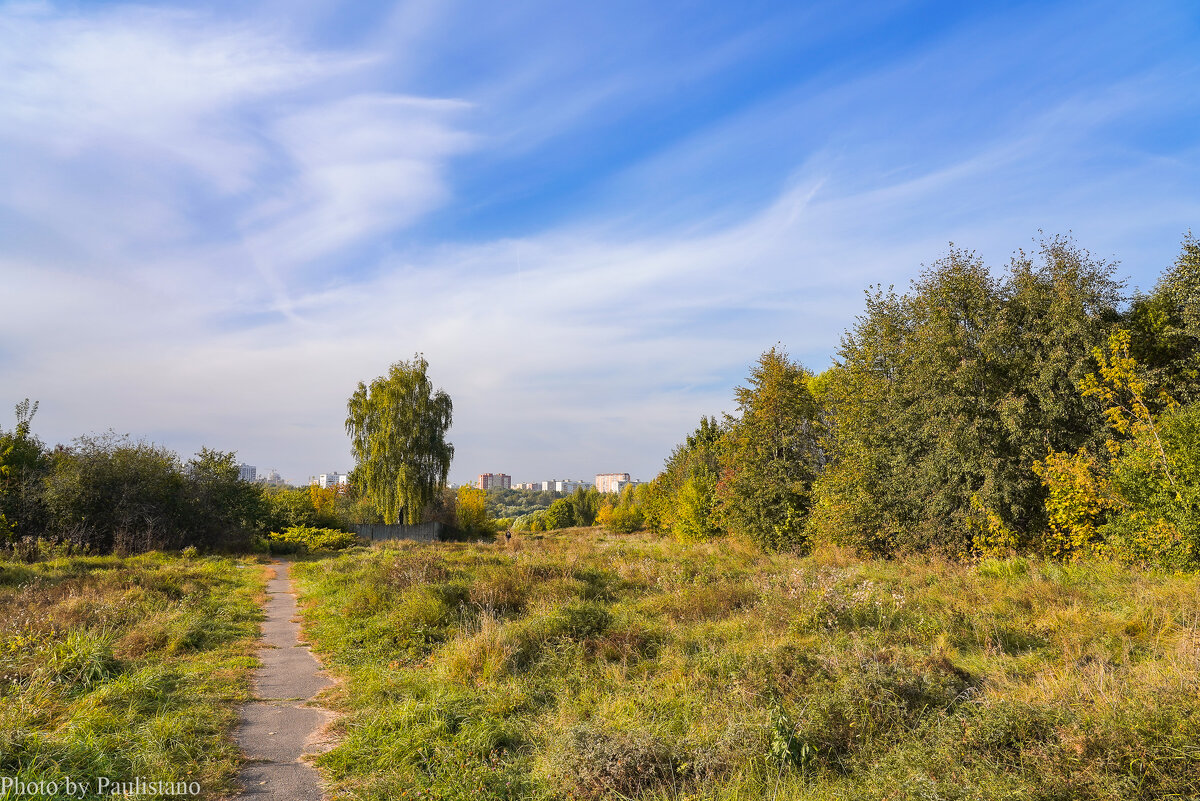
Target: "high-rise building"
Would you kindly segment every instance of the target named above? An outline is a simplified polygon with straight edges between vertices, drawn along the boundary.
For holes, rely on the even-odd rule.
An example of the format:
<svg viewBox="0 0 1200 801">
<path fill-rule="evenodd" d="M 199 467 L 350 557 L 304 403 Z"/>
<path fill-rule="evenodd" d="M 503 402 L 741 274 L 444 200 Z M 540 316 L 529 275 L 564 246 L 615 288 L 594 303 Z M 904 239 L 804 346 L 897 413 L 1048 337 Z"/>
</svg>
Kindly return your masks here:
<svg viewBox="0 0 1200 801">
<path fill-rule="evenodd" d="M 598 491 L 602 493 L 609 493 L 618 492 L 631 481 L 629 473 L 610 473 L 608 474 L 597 474 L 595 485 Z"/>
<path fill-rule="evenodd" d="M 478 475 L 477 484 L 477 488 L 486 490 L 495 488 L 502 489 L 511 489 L 511 476 L 501 473 L 486 473 Z"/>
<path fill-rule="evenodd" d="M 255 466 L 242 463 L 239 466 L 239 478 L 241 481 L 252 482 L 256 481 L 256 468 Z"/>
<path fill-rule="evenodd" d="M 272 468 L 265 476 L 257 476 L 256 481 L 268 486 L 281 487 L 288 486 L 281 475 L 276 469 Z"/>
</svg>

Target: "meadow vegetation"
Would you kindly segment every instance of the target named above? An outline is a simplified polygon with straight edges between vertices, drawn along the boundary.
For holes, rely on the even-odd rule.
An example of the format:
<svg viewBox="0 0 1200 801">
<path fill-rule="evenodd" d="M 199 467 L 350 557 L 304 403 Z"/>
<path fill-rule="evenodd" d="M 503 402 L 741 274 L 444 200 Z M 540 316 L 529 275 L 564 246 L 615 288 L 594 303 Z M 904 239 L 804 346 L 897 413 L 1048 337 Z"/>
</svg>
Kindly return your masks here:
<svg viewBox="0 0 1200 801">
<path fill-rule="evenodd" d="M 825 545 L 806 556 L 770 552 L 733 540 L 682 544 L 653 534 L 611 535 L 598 528 L 518 536 L 512 543 L 398 543 L 297 565 L 307 632 L 328 665 L 348 680 L 335 692 L 342 743 L 319 760 L 337 798 L 820 799 L 1178 799 L 1194 797 L 1200 782 L 1200 594 L 1193 576 L 1084 558 L 1068 563 L 1015 557 L 968 562 L 916 556 L 902 561 L 864 560 L 847 550 Z"/>
<path fill-rule="evenodd" d="M 237 705 L 248 699 L 264 580 L 261 568 L 253 561 L 197 556 L 191 551 L 182 555 L 150 554 L 127 558 L 47 555 L 34 563 L 0 561 L 0 775 L 26 782 L 74 780 L 90 783 L 93 799 L 101 776 L 113 782 L 198 782 L 202 798 L 218 798 L 232 792 L 241 754 L 232 737 Z M 142 798 L 180 797 L 150 792 Z"/>
</svg>

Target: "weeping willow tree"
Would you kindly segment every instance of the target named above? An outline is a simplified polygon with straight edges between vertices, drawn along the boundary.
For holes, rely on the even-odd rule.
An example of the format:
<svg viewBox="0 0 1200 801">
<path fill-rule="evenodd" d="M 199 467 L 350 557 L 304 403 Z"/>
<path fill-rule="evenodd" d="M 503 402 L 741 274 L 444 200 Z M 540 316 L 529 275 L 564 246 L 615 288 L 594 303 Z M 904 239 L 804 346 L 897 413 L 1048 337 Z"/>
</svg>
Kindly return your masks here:
<svg viewBox="0 0 1200 801">
<path fill-rule="evenodd" d="M 371 499 L 386 522 L 418 523 L 423 510 L 446 482 L 455 448 L 444 437 L 452 422 L 452 401 L 441 388 L 435 391 L 427 375 L 428 361 L 417 353 L 412 360 L 391 364 L 388 374 L 377 378 L 368 385 L 361 382 L 347 404 L 346 430 L 352 440 L 352 453 L 356 461 L 355 478 L 360 490 Z"/>
</svg>

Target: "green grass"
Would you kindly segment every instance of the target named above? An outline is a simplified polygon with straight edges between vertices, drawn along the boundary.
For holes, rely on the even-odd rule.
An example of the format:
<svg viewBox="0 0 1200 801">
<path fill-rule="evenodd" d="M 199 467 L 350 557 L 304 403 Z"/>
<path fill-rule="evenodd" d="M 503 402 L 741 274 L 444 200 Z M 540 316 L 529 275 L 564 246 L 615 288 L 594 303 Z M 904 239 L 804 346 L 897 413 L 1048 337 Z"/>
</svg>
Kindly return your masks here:
<svg viewBox="0 0 1200 801">
<path fill-rule="evenodd" d="M 342 743 L 318 761 L 338 798 L 381 799 L 635 798 L 644 799 L 1193 799 L 1200 790 L 1200 595 L 1196 577 L 1140 571 L 1104 563 L 863 561 L 836 550 L 804 558 L 762 554 L 730 542 L 686 546 L 644 536 L 619 537 L 575 529 L 503 544 L 396 544 L 297 565 L 308 633 L 329 665 L 348 680 L 334 692 Z"/>
<path fill-rule="evenodd" d="M 252 561 L 150 554 L 131 558 L 91 557 L 62 558 L 29 565 L 0 561 L 0 776 L 27 782 L 71 780 L 90 784 L 93 799 L 101 776 L 112 781 L 199 782 L 202 797 L 215 798 L 232 791 L 240 757 L 232 736 L 238 704 L 248 699 L 264 580 L 262 570 Z M 137 796 L 148 799 L 178 796 L 152 793 Z"/>
</svg>

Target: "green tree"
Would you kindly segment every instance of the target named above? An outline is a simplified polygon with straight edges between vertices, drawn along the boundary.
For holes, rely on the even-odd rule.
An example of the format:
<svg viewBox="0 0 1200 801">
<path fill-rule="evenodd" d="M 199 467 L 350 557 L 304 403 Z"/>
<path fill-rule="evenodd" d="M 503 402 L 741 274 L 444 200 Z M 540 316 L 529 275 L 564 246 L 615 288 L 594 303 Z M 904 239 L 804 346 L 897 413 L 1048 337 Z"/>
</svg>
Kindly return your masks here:
<svg viewBox="0 0 1200 801">
<path fill-rule="evenodd" d="M 49 458 L 40 440 L 31 434 L 31 422 L 39 404 L 26 399 L 15 406 L 16 424 L 12 431 L 0 430 L 0 543 L 7 536 L 34 535 L 44 524 L 44 506 L 42 502 L 42 480 L 49 468 Z"/>
<path fill-rule="evenodd" d="M 981 497 L 1013 529 L 1031 538 L 1048 524 L 1043 512 L 1045 489 L 1032 473 L 1032 465 L 1049 450 L 1076 453 L 1081 447 L 1095 453 L 1104 441 L 1104 421 L 1098 404 L 1078 392 L 1079 384 L 1095 366 L 1094 352 L 1116 325 L 1121 298 L 1121 283 L 1114 278 L 1115 264 L 1094 259 L 1068 239 L 1057 237 L 1042 241 L 1037 262 L 1021 253 L 1013 260 L 1001 291 L 1002 301 L 989 358 L 998 363 L 1004 388 L 995 402 L 999 420 L 996 440 L 987 447 L 994 461 L 985 466 Z"/>
<path fill-rule="evenodd" d="M 720 474 L 719 453 L 723 431 L 716 419 L 703 416 L 696 430 L 674 449 L 660 474 L 646 486 L 643 508 L 646 527 L 659 532 L 672 534 L 684 541 L 693 541 L 718 535 L 720 531 L 713 518 L 716 482 Z"/>
<path fill-rule="evenodd" d="M 572 508 L 574 524 L 580 526 L 590 526 L 594 524 L 601 505 L 601 495 L 595 487 L 586 488 L 579 486 L 568 498 Z"/>
<path fill-rule="evenodd" d="M 807 384 L 811 374 L 778 346 L 763 354 L 752 368 L 747 386 L 735 390 L 740 417 L 727 419 L 720 458 L 721 476 L 715 488 L 716 516 L 727 530 L 747 537 L 765 548 L 777 549 L 802 545 L 804 526 L 810 505 L 810 491 L 821 464 L 817 406 Z"/>
<path fill-rule="evenodd" d="M 1010 532 L 1019 540 L 1035 537 L 1046 525 L 1045 490 L 1032 468 L 1050 450 L 1072 452 L 1104 440 L 1099 405 L 1079 395 L 1077 384 L 1093 367 L 1092 349 L 1101 343 L 1119 316 L 1120 284 L 1112 279 L 1113 265 L 1096 261 L 1065 238 L 1043 240 L 1037 259 L 1018 253 L 1006 275 L 997 278 L 974 253 L 955 249 L 922 273 L 905 296 L 877 289 L 867 295 L 867 311 L 844 337 L 839 363 L 819 381 L 825 431 L 822 443 L 832 463 L 816 483 L 809 535 L 884 554 L 899 548 L 965 554 L 974 550 L 973 524 L 987 519 L 989 529 Z"/>
<path fill-rule="evenodd" d="M 1132 336 L 1132 355 L 1143 368 L 1151 385 L 1184 405 L 1200 401 L 1200 242 L 1189 232 L 1183 240 L 1180 253 L 1173 265 L 1161 277 L 1150 295 L 1135 297 L 1128 321 Z"/>
<path fill-rule="evenodd" d="M 263 510 L 260 527 L 268 531 L 279 532 L 291 527 L 330 528 L 338 527 L 338 519 L 327 511 L 323 513 L 313 502 L 313 497 L 309 488 L 277 487 L 268 487 L 263 490 L 262 495 Z"/>
<path fill-rule="evenodd" d="M 185 466 L 188 512 L 184 520 L 188 533 L 188 544 L 213 547 L 246 542 L 254 531 L 259 528 L 267 512 L 261 489 L 253 484 L 240 480 L 236 454 L 203 448 Z"/>
<path fill-rule="evenodd" d="M 547 529 L 557 529 L 566 528 L 577 524 L 574 515 L 574 508 L 569 498 L 561 498 L 554 501 L 544 513 L 544 521 Z"/>
<path fill-rule="evenodd" d="M 352 440 L 352 450 L 361 491 L 372 500 L 386 522 L 401 520 L 409 524 L 419 523 L 423 510 L 445 484 L 455 448 L 444 437 L 452 422 L 452 403 L 449 395 L 439 389 L 435 391 L 427 375 L 428 361 L 418 353 L 412 361 L 401 361 L 392 365 L 387 375 L 373 380 L 369 386 L 361 382 L 347 404 L 346 429 Z"/>
<path fill-rule="evenodd" d="M 891 494 L 904 468 L 904 431 L 888 422 L 903 409 L 901 380 L 908 363 L 905 351 L 908 316 L 902 299 L 891 289 L 874 287 L 866 292 L 866 311 L 843 337 L 840 362 L 809 382 L 815 392 L 814 401 L 820 403 L 821 428 L 820 443 L 828 464 L 814 483 L 811 509 L 805 532 L 809 539 L 854 547 L 863 552 L 881 555 L 892 552 L 907 522 L 901 496 Z"/>
</svg>

